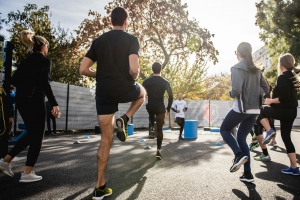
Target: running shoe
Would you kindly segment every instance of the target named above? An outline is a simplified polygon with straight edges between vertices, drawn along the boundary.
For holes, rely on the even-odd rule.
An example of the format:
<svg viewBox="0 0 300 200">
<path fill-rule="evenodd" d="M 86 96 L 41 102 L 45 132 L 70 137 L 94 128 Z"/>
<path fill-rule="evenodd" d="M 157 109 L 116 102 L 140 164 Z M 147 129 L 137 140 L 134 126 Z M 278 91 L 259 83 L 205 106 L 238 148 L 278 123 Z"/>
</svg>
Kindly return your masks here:
<svg viewBox="0 0 300 200">
<path fill-rule="evenodd" d="M 246 173 L 244 172 L 242 176 L 238 178 L 242 181 L 245 182 L 254 182 L 254 178 L 251 172 L 250 173 Z"/>
<path fill-rule="evenodd" d="M 107 187 L 103 190 L 98 189 L 100 188 L 95 188 L 93 193 L 93 197 L 92 200 L 102 200 L 104 197 L 109 196 L 113 193 L 111 188 L 107 188 Z"/>
<path fill-rule="evenodd" d="M 237 156 L 236 155 L 233 161 L 233 164 L 231 168 L 230 167 L 230 172 L 234 172 L 238 170 L 241 166 L 242 165 L 248 161 L 248 157 L 243 153 L 239 153 L 241 154 Z"/>
<path fill-rule="evenodd" d="M 2 157 L 0 160 L 0 171 L 1 171 L 9 176 L 13 177 L 14 175 L 14 174 L 11 169 L 11 165 L 10 163 L 6 163 Z"/>
<path fill-rule="evenodd" d="M 149 138 L 151 139 L 155 139 L 155 134 L 154 127 L 151 127 L 150 129 L 150 133 Z"/>
<path fill-rule="evenodd" d="M 179 136 L 179 140 L 183 140 L 185 139 L 181 136 Z"/>
<path fill-rule="evenodd" d="M 29 174 L 27 174 L 21 173 L 21 177 L 19 181 L 19 182 L 23 183 L 27 183 L 34 182 L 42 180 L 42 176 L 40 176 L 36 175 L 34 171 L 33 171 Z"/>
<path fill-rule="evenodd" d="M 266 135 L 263 141 L 263 144 L 268 144 L 273 136 L 277 134 L 276 133 L 272 128 L 270 130 L 266 132 Z"/>
<path fill-rule="evenodd" d="M 161 153 L 160 155 L 160 151 L 157 151 L 156 156 L 157 159 L 161 160 L 162 158 Z"/>
<path fill-rule="evenodd" d="M 271 140 L 269 144 L 267 145 L 272 146 L 277 146 L 277 142 L 275 140 Z"/>
<path fill-rule="evenodd" d="M 116 125 L 118 129 L 117 133 L 117 137 L 120 141 L 125 142 L 128 136 L 126 132 L 128 131 L 126 131 L 127 127 L 127 120 L 125 115 L 124 115 L 121 117 L 116 119 Z"/>
<path fill-rule="evenodd" d="M 254 157 L 254 160 L 259 161 L 265 161 L 266 162 L 271 161 L 271 157 L 269 155 L 265 156 L 264 154 L 259 155 L 261 156 Z"/>
<path fill-rule="evenodd" d="M 252 151 L 256 148 L 260 146 L 259 145 L 256 141 L 256 143 L 251 143 L 249 146 L 249 150 Z"/>
<path fill-rule="evenodd" d="M 293 168 L 289 167 L 291 168 L 283 169 L 281 171 L 282 173 L 287 174 L 296 175 L 300 175 L 299 168 L 300 167 Z"/>
</svg>

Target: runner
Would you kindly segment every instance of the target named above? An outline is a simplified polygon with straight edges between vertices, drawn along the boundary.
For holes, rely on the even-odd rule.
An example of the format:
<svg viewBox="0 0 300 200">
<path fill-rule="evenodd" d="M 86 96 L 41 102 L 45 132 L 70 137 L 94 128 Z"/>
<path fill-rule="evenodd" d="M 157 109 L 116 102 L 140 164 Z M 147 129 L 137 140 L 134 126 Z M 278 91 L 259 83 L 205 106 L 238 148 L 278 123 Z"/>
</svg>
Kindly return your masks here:
<svg viewBox="0 0 300 200">
<path fill-rule="evenodd" d="M 220 132 L 224 140 L 232 150 L 235 155 L 234 160 L 229 172 L 236 172 L 244 163 L 244 174 L 240 178 L 241 181 L 249 182 L 253 182 L 254 180 L 251 170 L 250 161 L 250 152 L 246 140 L 247 136 L 254 124 L 256 118 L 259 113 L 260 103 L 260 89 L 263 87 L 264 93 L 268 93 L 268 86 L 266 81 L 263 77 L 260 70 L 254 64 L 252 58 L 252 48 L 250 44 L 242 41 L 238 46 L 236 53 L 237 58 L 239 62 L 231 68 L 231 83 L 232 87 L 230 92 L 230 96 L 235 99 L 233 106 L 226 116 L 220 128 Z M 232 128 L 238 125 L 240 123 L 236 139 L 231 133 Z"/>
<path fill-rule="evenodd" d="M 0 170 L 10 176 L 14 176 L 14 173 L 12 172 L 10 163 L 12 159 L 29 146 L 27 156 L 26 166 L 25 167 L 19 182 L 25 183 L 43 180 L 41 176 L 36 175 L 33 170 L 39 155 L 42 145 L 45 129 L 46 112 L 45 103 L 45 94 L 53 106 L 52 111 L 53 116 L 57 118 L 60 114 L 60 111 L 49 82 L 51 63 L 51 61 L 46 57 L 48 53 L 48 42 L 44 37 L 35 35 L 35 33 L 29 30 L 21 31 L 21 38 L 23 43 L 27 46 L 29 51 L 34 51 L 26 59 L 22 61 L 15 73 L 13 74 L 11 82 L 17 88 L 16 97 L 16 102 L 20 114 L 26 127 L 27 134 L 19 140 L 16 144 L 4 158 L 0 160 Z"/>
<path fill-rule="evenodd" d="M 141 107 L 145 100 L 145 91 L 143 87 L 136 82 L 140 70 L 139 61 L 139 43 L 137 37 L 124 31 L 128 28 L 128 13 L 124 8 L 116 7 L 111 14 L 111 21 L 113 29 L 103 34 L 93 41 L 92 45 L 83 59 L 80 68 L 80 74 L 83 75 L 96 78 L 96 108 L 99 126 L 101 130 L 101 137 L 100 146 L 97 152 L 97 166 L 98 174 L 97 183 L 93 193 L 93 199 L 98 200 L 103 198 L 112 194 L 112 189 L 107 187 L 105 183 L 105 175 L 111 147 L 113 141 L 114 121 L 114 116 L 118 109 L 118 104 L 121 103 L 131 102 L 129 109 L 124 115 L 116 120 L 116 124 L 118 128 L 117 136 L 120 141 L 124 142 L 127 137 L 126 129 L 129 118 Z M 96 71 L 91 68 L 97 62 L 97 67 Z"/>
<path fill-rule="evenodd" d="M 277 79 L 276 84 L 273 90 L 273 94 L 272 99 L 267 98 L 264 102 L 265 106 L 262 106 L 260 114 L 257 121 L 259 121 L 266 131 L 266 135 L 262 142 L 264 144 L 269 143 L 271 139 L 276 133 L 270 125 L 268 119 L 269 118 L 280 120 L 280 124 L 281 136 L 286 148 L 287 153 L 290 160 L 290 164 L 289 168 L 283 169 L 281 171 L 282 173 L 296 175 L 300 175 L 299 168 L 297 166 L 297 162 L 295 148 L 291 140 L 291 130 L 295 119 L 297 115 L 297 109 L 298 105 L 297 96 L 297 89 L 299 89 L 300 83 L 297 77 L 293 74 L 295 67 L 295 59 L 291 54 L 287 53 L 280 56 L 278 62 L 278 71 L 280 74 Z"/>
<path fill-rule="evenodd" d="M 148 102 L 146 108 L 149 114 L 149 120 L 151 125 L 150 132 L 152 134 L 154 134 L 154 121 L 156 121 L 157 127 L 157 146 L 156 159 L 162 159 L 161 152 L 161 147 L 163 139 L 163 130 L 162 130 L 164 122 L 165 114 L 169 115 L 170 110 L 173 100 L 173 95 L 171 87 L 169 82 L 161 76 L 162 66 L 160 63 L 156 62 L 152 64 L 153 76 L 152 76 L 144 81 L 143 84 L 147 92 L 148 98 Z M 166 90 L 168 94 L 168 105 L 166 110 L 164 103 L 164 94 Z"/>
<path fill-rule="evenodd" d="M 176 122 L 180 127 L 179 141 L 180 140 L 184 140 L 182 136 L 183 128 L 184 130 L 185 120 L 185 112 L 188 110 L 186 102 L 183 100 L 182 99 L 182 93 L 179 93 L 178 96 L 178 100 L 175 100 L 172 105 L 172 107 L 171 109 L 175 112 L 175 116 Z"/>
</svg>

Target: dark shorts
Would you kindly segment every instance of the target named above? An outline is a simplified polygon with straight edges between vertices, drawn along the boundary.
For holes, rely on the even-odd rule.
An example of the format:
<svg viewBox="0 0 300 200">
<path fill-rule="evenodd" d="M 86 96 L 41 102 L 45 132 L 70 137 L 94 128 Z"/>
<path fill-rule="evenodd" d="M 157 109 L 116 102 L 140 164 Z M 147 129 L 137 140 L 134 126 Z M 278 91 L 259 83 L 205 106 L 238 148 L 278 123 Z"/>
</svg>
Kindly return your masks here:
<svg viewBox="0 0 300 200">
<path fill-rule="evenodd" d="M 15 112 L 15 110 L 10 110 L 9 113 L 9 118 L 14 118 Z"/>
<path fill-rule="evenodd" d="M 141 87 L 140 89 L 140 84 L 135 84 L 137 85 L 133 85 L 132 89 L 128 93 L 127 95 L 112 97 L 103 97 L 96 95 L 95 97 L 96 105 L 97 115 L 102 115 L 113 114 L 118 111 L 118 104 L 121 103 L 126 103 L 131 102 L 137 100 L 140 95 Z"/>
</svg>

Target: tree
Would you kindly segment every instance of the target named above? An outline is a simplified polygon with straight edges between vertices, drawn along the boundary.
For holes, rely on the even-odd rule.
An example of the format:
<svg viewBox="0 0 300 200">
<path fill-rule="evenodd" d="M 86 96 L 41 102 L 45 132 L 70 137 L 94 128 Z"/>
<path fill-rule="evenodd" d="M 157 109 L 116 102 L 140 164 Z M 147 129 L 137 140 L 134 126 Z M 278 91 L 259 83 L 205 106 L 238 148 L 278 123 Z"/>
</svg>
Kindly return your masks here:
<svg viewBox="0 0 300 200">
<path fill-rule="evenodd" d="M 190 19 L 187 10 L 187 4 L 182 5 L 180 0 L 115 0 L 107 4 L 105 8 L 107 16 L 103 16 L 93 10 L 88 13 L 89 18 L 83 21 L 76 32 L 78 36 L 77 40 L 82 49 L 86 49 L 90 46 L 91 42 L 101 34 L 111 28 L 108 16 L 115 7 L 120 6 L 128 10 L 130 18 L 130 24 L 128 31 L 138 37 L 141 46 L 140 53 L 141 73 L 139 82 L 152 74 L 151 69 L 151 64 L 155 61 L 160 61 L 163 65 L 164 69 L 163 73 L 165 77 L 169 79 L 176 90 L 182 90 L 183 87 L 186 92 L 201 92 L 204 88 L 197 87 L 197 91 L 194 91 L 197 84 L 201 85 L 201 81 L 203 81 L 206 74 L 206 67 L 207 62 L 217 63 L 218 52 L 214 47 L 211 39 L 214 35 L 204 28 L 200 28 L 199 23 L 194 19 Z"/>
<path fill-rule="evenodd" d="M 0 30 L 4 29 L 3 28 L 2 24 L 5 22 L 5 19 L 2 19 L 0 16 Z M 0 15 L 2 14 L 1 12 Z"/>
<path fill-rule="evenodd" d="M 260 37 L 270 49 L 271 55 L 276 61 L 279 54 L 285 52 L 289 52 L 294 56 L 297 61 L 300 59 L 300 48 L 299 50 L 300 42 L 300 0 L 262 0 L 256 4 L 257 9 L 256 20 L 256 24 L 261 30 Z"/>
<path fill-rule="evenodd" d="M 78 72 L 79 60 L 82 59 L 73 55 L 73 52 L 77 52 L 76 46 L 72 34 L 68 33 L 68 31 L 59 26 L 56 28 L 53 27 L 50 20 L 50 10 L 49 6 L 45 6 L 40 8 L 35 4 L 28 4 L 24 7 L 24 11 L 10 12 L 5 22 L 8 27 L 9 27 L 7 31 L 11 34 L 11 40 L 15 46 L 15 50 L 13 56 L 16 68 L 20 63 L 29 53 L 27 47 L 21 42 L 20 33 L 22 30 L 29 29 L 33 31 L 38 35 L 44 36 L 49 43 L 49 53 L 47 57 L 51 58 L 52 64 L 52 80 L 65 83 L 69 83 L 77 85 L 82 85 L 80 80 L 84 78 L 80 76 Z"/>
</svg>

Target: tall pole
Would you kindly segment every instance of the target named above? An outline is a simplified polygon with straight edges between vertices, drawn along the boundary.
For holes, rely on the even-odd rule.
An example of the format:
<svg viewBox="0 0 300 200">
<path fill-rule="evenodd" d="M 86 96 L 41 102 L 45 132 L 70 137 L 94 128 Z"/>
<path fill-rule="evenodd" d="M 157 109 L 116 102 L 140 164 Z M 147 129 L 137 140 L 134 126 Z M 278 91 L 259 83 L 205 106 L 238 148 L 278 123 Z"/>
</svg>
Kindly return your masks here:
<svg viewBox="0 0 300 200">
<path fill-rule="evenodd" d="M 67 87 L 67 99 L 66 112 L 66 116 L 65 129 L 66 134 L 68 130 L 68 118 L 69 104 L 69 91 L 70 85 L 68 82 Z"/>
</svg>

